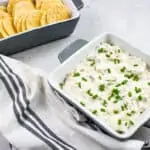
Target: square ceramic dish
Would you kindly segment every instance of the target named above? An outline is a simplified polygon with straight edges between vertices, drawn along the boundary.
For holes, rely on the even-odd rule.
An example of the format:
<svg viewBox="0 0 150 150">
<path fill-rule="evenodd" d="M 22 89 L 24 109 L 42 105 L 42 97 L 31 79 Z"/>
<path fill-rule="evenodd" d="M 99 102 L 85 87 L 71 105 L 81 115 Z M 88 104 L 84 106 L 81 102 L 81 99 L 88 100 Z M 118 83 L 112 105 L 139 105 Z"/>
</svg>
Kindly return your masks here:
<svg viewBox="0 0 150 150">
<path fill-rule="evenodd" d="M 43 26 L 30 30 L 13 35 L 5 38 L 0 39 L 0 53 L 7 55 L 13 54 L 24 50 L 27 49 L 32 48 L 39 45 L 47 43 L 51 41 L 66 37 L 70 35 L 74 30 L 77 23 L 80 17 L 80 15 L 79 8 L 80 10 L 83 6 L 84 5 L 82 1 L 80 0 L 61 0 L 65 3 L 64 4 L 68 6 L 72 13 L 72 17 L 71 18 L 64 21 L 59 22 Z M 0 1 L 0 5 L 7 5 L 8 0 L 5 0 L 1 2 Z"/>
<path fill-rule="evenodd" d="M 53 88 L 62 96 L 66 99 L 65 100 L 71 104 L 83 113 L 89 118 L 93 120 L 92 121 L 96 122 L 94 123 L 101 128 L 103 128 L 106 132 L 115 137 L 119 139 L 126 139 L 132 136 L 138 129 L 140 127 L 146 122 L 150 119 L 150 109 L 148 109 L 142 113 L 137 120 L 136 124 L 130 128 L 129 129 L 127 132 L 120 134 L 118 133 L 114 130 L 107 124 L 102 120 L 99 119 L 95 116 L 90 113 L 86 108 L 81 106 L 78 102 L 67 94 L 59 87 L 59 83 L 64 79 L 66 75 L 72 71 L 85 57 L 91 50 L 95 50 L 95 48 L 99 43 L 104 42 L 110 43 L 118 46 L 122 49 L 128 52 L 133 55 L 137 56 L 141 58 L 149 65 L 150 65 L 150 57 L 128 43 L 120 38 L 112 34 L 107 33 L 98 37 L 90 42 L 84 46 L 69 58 L 57 68 L 53 71 L 49 77 L 49 82 L 52 87 Z"/>
</svg>

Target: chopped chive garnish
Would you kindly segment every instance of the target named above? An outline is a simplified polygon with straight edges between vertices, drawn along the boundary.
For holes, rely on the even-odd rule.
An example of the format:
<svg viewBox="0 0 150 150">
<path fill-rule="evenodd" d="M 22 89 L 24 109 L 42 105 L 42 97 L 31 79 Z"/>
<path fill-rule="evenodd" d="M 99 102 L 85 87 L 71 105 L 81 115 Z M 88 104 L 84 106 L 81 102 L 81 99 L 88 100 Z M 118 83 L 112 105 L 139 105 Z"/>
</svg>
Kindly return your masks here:
<svg viewBox="0 0 150 150">
<path fill-rule="evenodd" d="M 143 99 L 141 95 L 139 95 L 138 98 L 139 102 L 140 101 Z"/>
<path fill-rule="evenodd" d="M 118 53 L 122 52 L 120 51 L 122 50 L 118 49 Z"/>
<path fill-rule="evenodd" d="M 120 125 L 122 124 L 122 120 L 120 119 L 118 119 L 118 123 L 117 121 L 118 125 Z"/>
<path fill-rule="evenodd" d="M 124 106 L 121 106 L 121 110 L 124 111 L 125 110 Z"/>
<path fill-rule="evenodd" d="M 132 93 L 130 92 L 128 92 L 128 97 L 132 97 Z"/>
<path fill-rule="evenodd" d="M 109 67 L 107 70 L 109 74 L 111 73 L 111 69 Z"/>
<path fill-rule="evenodd" d="M 121 99 L 121 98 L 119 94 L 121 92 L 117 89 L 116 88 L 112 89 L 112 90 L 111 94 L 108 98 L 109 101 L 113 96 L 116 100 L 115 99 L 114 103 L 117 103 L 119 99 L 120 101 Z"/>
<path fill-rule="evenodd" d="M 82 77 L 82 80 L 86 82 L 87 82 L 87 79 L 84 77 Z"/>
<path fill-rule="evenodd" d="M 89 58 L 87 58 L 87 61 L 91 62 L 90 65 L 90 66 L 94 66 L 96 62 L 95 59 Z"/>
<path fill-rule="evenodd" d="M 85 103 L 82 101 L 80 101 L 80 104 L 83 106 L 85 106 Z"/>
<path fill-rule="evenodd" d="M 130 113 L 125 114 L 128 116 L 132 116 L 132 114 Z"/>
<path fill-rule="evenodd" d="M 140 114 L 144 113 L 142 112 L 144 111 L 140 111 Z"/>
<path fill-rule="evenodd" d="M 108 54 L 104 55 L 109 58 L 111 56 Z"/>
<path fill-rule="evenodd" d="M 105 81 L 111 82 L 115 82 L 117 80 L 113 79 L 115 80 L 111 79 L 109 79 Z"/>
<path fill-rule="evenodd" d="M 94 66 L 96 62 L 95 63 L 95 59 L 90 65 L 90 66 Z"/>
<path fill-rule="evenodd" d="M 92 99 L 96 100 L 94 99 L 98 98 L 98 97 L 97 93 L 96 95 L 94 95 L 93 94 Z"/>
<path fill-rule="evenodd" d="M 105 99 L 102 104 L 102 105 L 106 107 L 107 105 L 107 101 Z"/>
<path fill-rule="evenodd" d="M 139 81 L 139 76 L 136 74 L 134 74 L 133 79 L 135 81 Z"/>
<path fill-rule="evenodd" d="M 148 82 L 149 87 L 150 86 L 150 82 Z"/>
<path fill-rule="evenodd" d="M 114 61 L 114 64 L 119 64 L 120 62 L 120 60 L 115 58 L 113 61 Z"/>
<path fill-rule="evenodd" d="M 99 89 L 100 91 L 104 91 L 105 90 L 105 86 L 106 85 L 103 84 L 99 85 Z"/>
<path fill-rule="evenodd" d="M 124 111 L 128 109 L 126 104 L 125 104 L 121 106 L 121 110 Z"/>
<path fill-rule="evenodd" d="M 127 109 L 128 109 L 127 104 L 124 104 L 124 108 Z"/>
<path fill-rule="evenodd" d="M 118 100 L 114 100 L 113 102 L 114 104 L 118 103 Z"/>
<path fill-rule="evenodd" d="M 125 132 L 121 130 L 116 130 L 116 132 L 120 133 L 118 134 L 123 134 Z"/>
<path fill-rule="evenodd" d="M 130 125 L 134 125 L 134 123 L 131 119 L 129 122 Z"/>
<path fill-rule="evenodd" d="M 113 93 L 111 93 L 111 94 L 108 98 L 108 100 L 111 100 L 112 96 L 113 98 Z"/>
<path fill-rule="evenodd" d="M 123 80 L 122 82 L 117 84 L 116 87 L 118 87 L 122 85 L 124 85 L 129 81 L 127 80 Z"/>
<path fill-rule="evenodd" d="M 128 122 L 125 122 L 125 126 L 129 125 L 128 124 Z"/>
<path fill-rule="evenodd" d="M 91 62 L 92 61 L 93 63 L 94 59 L 92 58 L 86 58 L 88 59 L 86 60 Z"/>
<path fill-rule="evenodd" d="M 118 114 L 120 112 L 118 110 L 114 110 L 113 112 L 114 114 Z"/>
<path fill-rule="evenodd" d="M 64 85 L 64 83 L 59 83 L 60 88 L 63 89 Z"/>
<path fill-rule="evenodd" d="M 123 85 L 125 85 L 128 81 L 129 80 L 124 80 L 120 83 Z"/>
<path fill-rule="evenodd" d="M 118 95 L 120 91 L 117 89 L 113 89 L 112 92 L 113 94 Z"/>
<path fill-rule="evenodd" d="M 79 77 L 80 75 L 80 73 L 78 72 L 74 72 L 73 75 L 73 77 Z"/>
<path fill-rule="evenodd" d="M 139 80 L 139 76 L 138 75 L 133 73 L 130 71 L 128 71 L 128 74 L 123 75 L 129 79 L 132 79 L 134 81 L 138 81 Z"/>
<path fill-rule="evenodd" d="M 86 93 L 90 96 L 93 96 L 93 94 L 89 88 Z"/>
<path fill-rule="evenodd" d="M 115 86 L 118 87 L 122 85 L 123 84 L 119 83 Z"/>
<path fill-rule="evenodd" d="M 104 48 L 100 48 L 99 50 L 98 48 L 98 53 L 103 53 L 107 52 Z"/>
<path fill-rule="evenodd" d="M 125 65 L 124 68 L 123 66 L 120 70 L 120 72 L 124 73 L 126 69 Z"/>
<path fill-rule="evenodd" d="M 80 89 L 81 87 L 81 82 L 78 82 L 77 84 Z"/>
<path fill-rule="evenodd" d="M 100 110 L 101 112 L 105 112 L 107 111 L 103 108 L 101 108 Z"/>
<path fill-rule="evenodd" d="M 93 114 L 97 114 L 98 112 L 96 109 L 92 111 Z"/>
<path fill-rule="evenodd" d="M 134 67 L 137 67 L 138 65 L 139 64 L 134 64 Z"/>
<path fill-rule="evenodd" d="M 121 100 L 121 96 L 117 95 L 115 97 L 116 100 Z"/>
<path fill-rule="evenodd" d="M 135 75 L 132 73 L 130 74 L 125 74 L 124 77 L 128 77 L 126 78 L 130 79 Z"/>
<path fill-rule="evenodd" d="M 140 93 L 141 92 L 141 88 L 135 87 L 135 91 L 136 93 Z"/>
<path fill-rule="evenodd" d="M 98 78 L 100 80 L 103 78 L 99 75 Z"/>
<path fill-rule="evenodd" d="M 133 110 L 130 112 L 133 114 L 137 113 Z"/>
</svg>

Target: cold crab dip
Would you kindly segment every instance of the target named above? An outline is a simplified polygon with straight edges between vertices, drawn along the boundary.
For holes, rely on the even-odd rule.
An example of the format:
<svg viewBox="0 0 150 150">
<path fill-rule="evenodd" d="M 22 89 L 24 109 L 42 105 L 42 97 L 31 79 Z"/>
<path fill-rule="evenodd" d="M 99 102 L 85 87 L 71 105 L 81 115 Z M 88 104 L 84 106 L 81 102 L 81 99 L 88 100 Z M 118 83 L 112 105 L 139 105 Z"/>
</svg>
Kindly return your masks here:
<svg viewBox="0 0 150 150">
<path fill-rule="evenodd" d="M 131 55 L 123 50 L 119 47 L 115 45 L 111 45 L 107 43 L 102 43 L 94 49 L 92 52 L 87 55 L 79 65 L 77 65 L 75 69 L 65 77 L 65 79 L 60 83 L 60 87 L 71 97 L 78 102 L 81 106 L 86 108 L 91 113 L 99 119 L 104 121 L 112 128 L 120 134 L 125 132 L 131 127 L 135 125 L 138 118 L 150 105 L 150 71 L 148 70 L 148 66 L 142 59 L 135 56 Z"/>
</svg>

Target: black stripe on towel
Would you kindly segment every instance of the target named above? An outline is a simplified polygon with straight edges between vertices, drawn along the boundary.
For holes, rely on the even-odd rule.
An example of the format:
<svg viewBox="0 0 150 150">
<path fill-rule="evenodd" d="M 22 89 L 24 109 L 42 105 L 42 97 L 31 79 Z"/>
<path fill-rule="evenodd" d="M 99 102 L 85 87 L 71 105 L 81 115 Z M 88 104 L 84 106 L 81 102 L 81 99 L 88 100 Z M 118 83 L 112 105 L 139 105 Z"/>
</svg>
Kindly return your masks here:
<svg viewBox="0 0 150 150">
<path fill-rule="evenodd" d="M 22 127 L 26 128 L 27 129 L 40 139 L 44 142 L 49 146 L 55 150 L 60 150 L 60 148 L 57 148 L 53 143 L 46 139 L 37 132 L 32 128 L 23 120 L 21 115 L 15 103 L 15 99 L 13 99 L 15 96 L 15 95 L 11 88 L 10 89 L 10 84 L 7 80 L 2 73 L 1 71 L 0 73 L 0 77 L 2 80 L 4 84 L 7 89 L 10 96 L 12 98 L 13 103 L 13 107 L 14 113 L 19 124 L 23 126 Z M 0 67 L 1 69 L 1 65 L 0 63 Z"/>
<path fill-rule="evenodd" d="M 5 74 L 7 69 L 8 70 L 7 73 L 8 76 L 11 80 L 12 84 L 16 91 L 16 93 L 17 93 L 21 94 L 22 98 L 24 101 L 26 105 L 25 108 L 21 102 L 21 101 L 18 97 L 17 101 L 21 109 L 22 113 L 22 117 L 34 125 L 35 128 L 39 130 L 42 134 L 48 138 L 48 142 L 50 140 L 57 143 L 60 146 L 57 146 L 62 148 L 60 149 L 70 150 L 75 148 L 71 146 L 58 137 L 53 131 L 49 129 L 39 117 L 29 106 L 29 100 L 28 100 L 25 86 L 21 78 L 15 73 L 12 70 L 0 56 L 0 59 L 5 67 L 5 68 L 3 66 L 3 70 L 5 69 Z M 25 112 L 25 111 L 29 112 L 29 116 L 30 114 L 36 121 L 36 122 L 29 117 Z M 40 127 L 37 125 L 38 123 L 40 126 Z M 17 79 L 18 85 L 16 82 Z M 11 96 L 13 99 L 15 98 Z M 45 133 L 46 131 L 47 133 L 46 135 Z M 8 72 L 9 70 L 9 74 Z M 43 131 L 44 129 L 44 132 Z"/>
<path fill-rule="evenodd" d="M 30 114 L 32 114 L 37 120 L 35 121 L 39 120 L 38 121 L 42 126 L 42 128 L 47 129 L 48 133 L 49 137 L 50 136 L 52 135 L 54 139 L 51 140 L 53 140 L 58 144 L 67 150 L 71 149 L 75 149 L 75 148 L 69 145 L 61 139 L 55 134 L 54 133 L 54 132 L 47 127 L 40 118 L 36 115 L 34 111 L 30 109 L 32 108 L 28 107 L 27 106 L 27 110 L 29 110 Z M 19 83 L 22 88 L 25 93 L 23 94 L 23 98 L 26 97 L 27 97 L 26 94 L 26 90 L 23 82 L 19 76 L 13 72 L 11 68 L 9 68 L 7 64 L 6 64 L 7 63 L 3 61 L 5 60 L 2 61 L 5 63 L 6 65 L 7 69 L 8 68 L 11 73 L 12 76 L 12 74 L 16 76 L 16 77 L 20 83 Z M 26 99 L 26 101 L 25 99 L 26 103 L 30 101 Z M 24 117 L 28 117 L 30 116 L 26 116 Z M 31 122 L 35 124 L 33 121 Z M 30 119 L 29 117 L 28 119 Z"/>
</svg>

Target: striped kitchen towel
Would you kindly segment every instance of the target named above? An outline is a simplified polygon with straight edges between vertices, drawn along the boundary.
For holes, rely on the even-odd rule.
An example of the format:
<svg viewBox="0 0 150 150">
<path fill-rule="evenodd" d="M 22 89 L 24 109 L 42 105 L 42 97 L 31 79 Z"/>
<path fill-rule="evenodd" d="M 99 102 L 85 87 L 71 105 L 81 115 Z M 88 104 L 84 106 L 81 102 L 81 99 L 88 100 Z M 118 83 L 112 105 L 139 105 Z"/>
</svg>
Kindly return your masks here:
<svg viewBox="0 0 150 150">
<path fill-rule="evenodd" d="M 47 103 L 46 98 L 48 99 L 48 94 L 46 93 L 48 89 L 45 89 L 44 84 L 48 81 L 43 78 L 44 74 L 40 73 L 36 77 L 36 71 L 31 71 L 30 67 L 24 67 L 23 63 L 1 56 L 0 57 L 0 90 L 1 88 L 0 95 L 0 130 L 5 137 L 14 145 L 16 145 L 20 148 L 23 146 L 21 142 L 18 146 L 16 139 L 14 134 L 20 131 L 27 134 L 27 136 L 19 136 L 25 140 L 30 140 L 35 138 L 37 143 L 45 143 L 49 147 L 55 150 L 75 150 L 75 148 L 67 143 L 61 138 L 44 122 L 40 116 L 39 111 L 43 111 L 41 107 L 47 108 L 46 104 L 47 105 L 52 105 Z M 23 67 L 25 69 L 19 69 Z M 51 112 L 48 114 L 51 115 Z M 53 120 L 50 121 L 53 122 Z M 30 138 L 31 135 L 31 139 Z"/>
<path fill-rule="evenodd" d="M 135 140 L 119 141 L 109 136 L 97 128 L 87 121 L 85 117 L 81 115 L 73 108 L 67 104 L 65 102 L 58 94 L 51 89 L 48 83 L 46 74 L 40 70 L 32 68 L 20 62 L 10 58 L 0 55 L 0 131 L 7 140 L 11 143 L 10 146 L 15 147 L 19 150 L 85 150 L 140 150 L 144 143 L 142 140 Z"/>
</svg>

